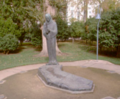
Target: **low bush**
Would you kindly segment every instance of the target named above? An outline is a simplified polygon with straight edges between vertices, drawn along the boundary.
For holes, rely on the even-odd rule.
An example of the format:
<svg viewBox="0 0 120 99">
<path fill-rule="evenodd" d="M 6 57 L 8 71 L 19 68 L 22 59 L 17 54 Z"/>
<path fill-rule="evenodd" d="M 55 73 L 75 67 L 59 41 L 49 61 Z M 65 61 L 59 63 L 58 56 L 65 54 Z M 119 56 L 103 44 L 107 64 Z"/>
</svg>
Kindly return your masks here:
<svg viewBox="0 0 120 99">
<path fill-rule="evenodd" d="M 15 35 L 18 39 L 21 35 L 21 34 L 19 30 L 18 31 L 18 27 L 17 24 L 14 23 L 11 18 L 8 18 L 6 21 L 5 19 L 1 17 L 0 20 L 0 37 L 4 37 L 6 34 L 10 34 Z"/>
<path fill-rule="evenodd" d="M 75 21 L 77 22 L 73 22 L 69 27 L 69 31 L 67 32 L 69 32 L 71 37 L 76 38 L 77 37 L 81 37 L 81 35 L 85 33 L 85 27 L 83 22 Z"/>
<path fill-rule="evenodd" d="M 31 35 L 30 38 L 31 36 L 31 41 L 32 45 L 34 45 L 36 47 L 41 47 L 42 45 L 42 31 L 41 31 L 39 26 L 36 24 L 35 24 L 32 29 L 31 31 Z"/>
<path fill-rule="evenodd" d="M 60 16 L 57 16 L 56 19 L 56 21 L 58 29 L 57 39 L 60 39 L 64 41 L 64 40 L 68 39 L 70 35 L 69 36 L 69 32 L 67 32 L 68 28 L 67 22 L 63 20 Z"/>
<path fill-rule="evenodd" d="M 0 37 L 0 48 L 3 52 L 4 51 L 5 54 L 7 54 L 11 51 L 15 51 L 18 47 L 18 40 L 15 35 L 11 34 L 8 34 L 3 37 Z"/>
</svg>

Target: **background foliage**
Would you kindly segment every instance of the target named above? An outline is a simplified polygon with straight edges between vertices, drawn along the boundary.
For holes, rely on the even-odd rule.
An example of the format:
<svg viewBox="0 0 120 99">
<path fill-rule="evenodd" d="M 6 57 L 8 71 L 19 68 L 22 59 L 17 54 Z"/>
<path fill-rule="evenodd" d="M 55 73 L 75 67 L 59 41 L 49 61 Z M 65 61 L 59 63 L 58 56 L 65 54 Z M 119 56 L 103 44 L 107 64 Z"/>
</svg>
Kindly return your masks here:
<svg viewBox="0 0 120 99">
<path fill-rule="evenodd" d="M 0 20 L 0 31 L 1 29 L 0 34 L 0 48 L 3 52 L 4 50 L 4 53 L 9 53 L 9 51 L 13 51 L 17 49 L 18 45 L 18 39 L 21 35 L 19 30 L 17 30 L 18 28 L 18 26 L 13 22 L 11 18 L 9 18 L 5 20 L 5 19 L 1 17 Z"/>
<path fill-rule="evenodd" d="M 100 24 L 99 33 L 99 46 L 101 50 L 104 49 L 118 49 L 120 42 L 120 8 L 118 8 L 118 9 L 110 11 L 103 12 L 101 16 Z M 95 18 L 91 18 L 87 20 L 85 24 L 86 25 L 85 27 L 86 31 L 84 35 L 82 35 L 82 38 L 88 40 L 92 41 L 96 41 L 97 30 L 97 26 L 98 20 L 95 19 Z"/>
<path fill-rule="evenodd" d="M 10 38 L 11 37 L 7 35 L 10 34 L 12 34 L 13 37 L 15 36 L 18 41 L 17 42 L 20 41 L 20 45 L 22 45 L 22 43 L 26 38 L 26 36 L 30 35 L 28 34 L 32 35 L 30 39 L 32 39 L 32 43 L 34 45 L 35 40 L 38 40 L 38 41 L 36 41 L 37 43 L 38 45 L 38 42 L 39 42 L 40 46 L 41 44 L 41 40 L 40 36 L 35 36 L 36 34 L 36 30 L 31 32 L 30 32 L 32 27 L 33 30 L 35 22 L 37 21 L 35 17 L 32 16 L 28 13 L 27 12 L 28 10 L 24 8 L 31 6 L 29 7 L 34 8 L 36 8 L 36 5 L 44 0 L 17 0 L 19 1 L 11 0 L 1 0 L 0 3 L 0 29 L 1 29 L 0 33 L 0 37 L 6 38 L 6 37 Z M 17 41 L 14 38 L 11 38 L 11 41 L 15 42 Z M 12 49 L 7 47 L 10 47 L 12 45 L 7 46 L 6 44 L 7 48 L 8 49 L 6 50 L 10 50 Z M 36 39 L 39 37 L 40 40 Z M 4 40 L 7 40 L 8 39 L 3 40 L 5 41 L 6 43 L 7 41 Z M 2 49 L 3 51 L 3 49 L 1 46 L 0 49 Z M 14 48 L 14 51 L 16 48 L 18 47 Z M 2 38 L 1 41 L 3 42 Z M 41 33 L 40 31 L 39 35 Z M 12 43 L 7 43 L 10 44 Z M 17 44 L 16 45 L 17 47 Z"/>
<path fill-rule="evenodd" d="M 0 19 L 0 37 L 3 37 L 7 34 L 12 34 L 16 36 L 18 39 L 21 35 L 19 29 L 18 31 L 18 26 L 15 24 L 11 18 L 6 19 L 6 21 L 2 16 Z"/>
<path fill-rule="evenodd" d="M 61 18 L 63 17 L 57 16 L 56 19 L 56 21 L 58 29 L 57 39 L 60 39 L 64 41 L 64 40 L 68 39 L 70 35 L 67 30 L 68 30 L 68 26 L 66 21 Z"/>
<path fill-rule="evenodd" d="M 36 25 L 33 25 L 31 32 L 31 41 L 32 45 L 33 45 L 37 47 L 41 47 L 42 45 L 42 33 L 40 29 L 39 25 L 35 24 Z"/>
<path fill-rule="evenodd" d="M 18 47 L 18 40 L 15 35 L 11 34 L 9 34 L 5 35 L 2 39 L 2 37 L 0 37 L 0 48 L 3 52 L 4 51 L 5 54 L 9 54 L 9 51 L 13 51 L 17 49 Z"/>
<path fill-rule="evenodd" d="M 69 27 L 69 31 L 68 32 L 70 33 L 70 37 L 74 37 L 73 38 L 77 37 L 81 37 L 81 35 L 85 33 L 85 27 L 83 22 L 75 21 L 77 22 L 73 22 Z"/>
</svg>

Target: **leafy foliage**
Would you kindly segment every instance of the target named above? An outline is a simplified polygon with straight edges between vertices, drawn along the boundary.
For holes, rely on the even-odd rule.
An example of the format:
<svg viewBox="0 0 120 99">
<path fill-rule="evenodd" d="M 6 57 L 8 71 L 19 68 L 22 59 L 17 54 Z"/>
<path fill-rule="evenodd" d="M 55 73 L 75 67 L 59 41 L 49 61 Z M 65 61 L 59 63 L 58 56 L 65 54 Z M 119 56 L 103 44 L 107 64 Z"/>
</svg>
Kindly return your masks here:
<svg viewBox="0 0 120 99">
<path fill-rule="evenodd" d="M 107 48 L 117 48 L 119 46 L 120 42 L 120 18 L 119 20 L 120 16 L 120 9 L 116 9 L 118 10 L 109 11 L 102 13 L 101 19 L 100 21 L 99 36 L 99 47 L 102 48 L 102 47 Z M 94 41 L 96 40 L 97 30 L 96 32 L 97 28 L 96 29 L 98 21 L 99 20 L 94 19 L 96 18 L 90 18 L 92 19 L 88 19 L 86 23 L 86 32 L 84 36 L 85 39 L 90 39 L 88 40 Z"/>
<path fill-rule="evenodd" d="M 9 54 L 9 51 L 13 51 L 17 49 L 18 45 L 18 39 L 21 35 L 19 30 L 17 30 L 18 28 L 18 26 L 13 22 L 11 18 L 8 18 L 6 21 L 5 19 L 1 17 L 0 22 L 0 30 L 1 28 L 0 35 L 0 49 L 6 53 L 7 51 Z"/>
<path fill-rule="evenodd" d="M 83 34 L 82 37 L 84 39 L 88 39 L 92 41 L 95 41 L 96 40 L 97 26 L 98 21 L 94 18 L 91 18 L 87 20 L 85 24 L 86 28 L 85 27 L 86 31 L 86 34 Z"/>
<path fill-rule="evenodd" d="M 65 40 L 69 38 L 69 33 L 67 31 L 68 27 L 67 22 L 62 19 L 61 17 L 57 16 L 56 18 L 57 28 L 58 26 L 58 31 L 57 38 L 60 39 Z"/>
<path fill-rule="evenodd" d="M 118 0 L 98 0 L 103 10 L 103 12 L 115 10 L 120 7 L 120 1 Z"/>
<path fill-rule="evenodd" d="M 21 36 L 20 31 L 16 29 L 18 29 L 18 26 L 13 22 L 11 18 L 8 18 L 6 21 L 5 19 L 1 17 L 0 20 L 0 37 L 3 37 L 7 34 L 12 34 L 16 36 L 18 38 Z"/>
<path fill-rule="evenodd" d="M 35 24 L 33 28 L 32 27 L 31 36 L 31 42 L 34 46 L 38 47 L 42 46 L 42 33 L 38 25 Z"/>
<path fill-rule="evenodd" d="M 16 0 L 18 1 L 12 0 L 1 0 L 0 5 L 0 17 L 2 17 L 6 20 L 10 18 L 17 26 L 17 30 L 18 30 L 20 34 L 19 33 L 19 37 L 17 36 L 22 43 L 24 39 L 26 33 L 28 33 L 30 25 L 31 26 L 34 22 L 35 24 L 35 21 L 36 19 L 32 17 L 27 13 L 26 14 L 26 9 L 23 8 L 30 6 L 33 8 L 35 8 L 37 3 L 39 3 L 39 0 Z M 6 33 L 5 31 L 4 33 Z"/>
<path fill-rule="evenodd" d="M 104 13 L 102 16 L 102 19 L 100 27 L 100 34 L 99 38 L 100 42 L 99 40 L 100 44 L 100 46 L 106 47 L 107 48 L 112 47 L 113 48 L 117 47 L 120 42 L 119 34 L 120 30 L 120 23 L 119 19 L 120 15 L 120 9 L 118 9 L 116 10 Z"/>
<path fill-rule="evenodd" d="M 58 12 L 62 11 L 63 12 L 64 12 L 67 6 L 67 1 L 65 0 L 49 0 L 51 6 L 55 7 Z"/>
<path fill-rule="evenodd" d="M 68 33 L 69 32 L 71 37 L 81 37 L 81 35 L 85 33 L 84 23 L 82 22 L 77 21 L 75 22 L 74 22 L 70 25 L 68 31 L 69 29 Z"/>
<path fill-rule="evenodd" d="M 3 52 L 4 50 L 4 53 L 9 53 L 9 51 L 13 51 L 17 49 L 18 45 L 18 40 L 15 35 L 11 34 L 8 34 L 3 37 L 0 37 L 0 48 Z"/>
</svg>

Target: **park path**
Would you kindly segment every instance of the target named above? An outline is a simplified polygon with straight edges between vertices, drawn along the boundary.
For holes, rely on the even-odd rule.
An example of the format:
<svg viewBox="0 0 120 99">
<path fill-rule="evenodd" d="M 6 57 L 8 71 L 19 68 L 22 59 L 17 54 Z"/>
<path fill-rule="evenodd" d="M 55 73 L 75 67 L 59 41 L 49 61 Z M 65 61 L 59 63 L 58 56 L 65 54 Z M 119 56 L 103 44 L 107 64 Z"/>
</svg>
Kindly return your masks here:
<svg viewBox="0 0 120 99">
<path fill-rule="evenodd" d="M 81 61 L 67 62 L 60 62 L 60 65 L 65 66 L 79 66 L 85 68 L 90 67 L 94 68 L 103 69 L 108 71 L 112 73 L 116 73 L 120 74 L 120 65 L 116 65 L 111 63 L 107 61 L 99 60 L 83 60 Z M 30 70 L 37 69 L 42 66 L 46 64 L 35 64 L 33 65 L 21 66 L 13 68 L 0 71 L 0 81 L 6 78 L 15 74 L 25 72 Z"/>
</svg>

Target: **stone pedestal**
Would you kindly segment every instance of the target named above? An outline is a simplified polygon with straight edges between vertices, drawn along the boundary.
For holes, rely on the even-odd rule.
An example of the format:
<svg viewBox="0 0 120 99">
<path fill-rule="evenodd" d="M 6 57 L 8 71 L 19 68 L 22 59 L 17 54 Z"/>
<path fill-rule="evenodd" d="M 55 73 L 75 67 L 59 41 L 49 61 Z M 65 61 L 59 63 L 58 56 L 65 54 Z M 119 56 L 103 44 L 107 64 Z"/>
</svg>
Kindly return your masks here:
<svg viewBox="0 0 120 99">
<path fill-rule="evenodd" d="M 44 66 L 39 68 L 38 73 L 38 75 L 44 83 L 50 87 L 56 88 L 61 90 L 66 91 L 73 93 L 78 93 L 89 92 L 93 92 L 94 84 L 93 86 L 93 81 L 86 79 L 82 77 L 77 76 L 66 72 L 62 71 L 62 66 L 58 65 L 46 65 Z"/>
</svg>

